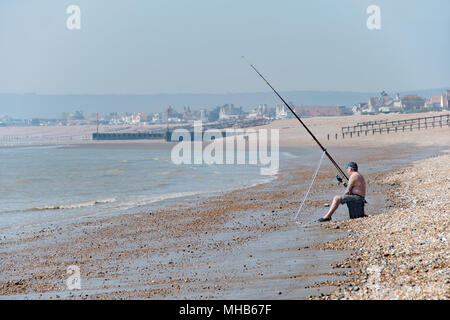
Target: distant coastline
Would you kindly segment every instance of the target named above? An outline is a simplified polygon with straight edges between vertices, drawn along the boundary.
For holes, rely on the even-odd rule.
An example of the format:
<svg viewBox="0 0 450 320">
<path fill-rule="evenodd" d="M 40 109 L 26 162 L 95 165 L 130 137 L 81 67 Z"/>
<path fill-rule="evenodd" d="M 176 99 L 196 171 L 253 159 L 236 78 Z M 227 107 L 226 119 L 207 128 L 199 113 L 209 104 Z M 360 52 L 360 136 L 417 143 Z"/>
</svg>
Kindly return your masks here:
<svg viewBox="0 0 450 320">
<path fill-rule="evenodd" d="M 97 112 L 103 113 L 118 112 L 160 112 L 165 110 L 169 105 L 175 108 L 182 108 L 186 106 L 211 109 L 217 106 L 225 104 L 232 104 L 246 108 L 261 104 L 275 105 L 280 103 L 277 97 L 271 92 L 251 92 L 245 93 L 203 94 L 199 93 L 190 94 L 186 93 L 174 94 L 103 94 L 53 95 L 29 93 L 23 94 L 0 93 L 1 116 L 7 115 L 11 117 L 24 118 L 30 118 L 34 117 L 47 118 L 60 117 L 63 112 L 72 112 L 76 110 L 83 110 L 87 115 Z M 286 100 L 298 105 L 343 105 L 350 106 L 357 102 L 366 101 L 372 96 L 378 96 L 378 92 L 327 91 L 313 91 L 300 90 L 296 91 L 279 91 Z M 433 95 L 441 94 L 447 88 L 434 88 L 421 90 L 401 91 L 399 95 L 408 94 L 416 94 L 427 97 Z"/>
</svg>

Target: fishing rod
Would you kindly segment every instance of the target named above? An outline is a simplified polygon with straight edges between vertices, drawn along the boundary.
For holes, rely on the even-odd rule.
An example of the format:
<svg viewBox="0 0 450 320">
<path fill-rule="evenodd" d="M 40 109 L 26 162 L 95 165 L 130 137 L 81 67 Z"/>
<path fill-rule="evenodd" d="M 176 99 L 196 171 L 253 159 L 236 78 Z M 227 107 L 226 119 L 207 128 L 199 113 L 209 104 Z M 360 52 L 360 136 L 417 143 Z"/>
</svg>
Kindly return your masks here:
<svg viewBox="0 0 450 320">
<path fill-rule="evenodd" d="M 303 122 L 300 118 L 289 105 L 264 77 L 263 76 L 243 55 L 242 57 L 256 72 L 266 83 L 275 93 L 292 113 L 303 126 L 322 150 L 327 156 L 334 166 L 335 166 L 339 173 L 343 175 L 347 181 L 349 180 L 345 173 L 344 172 L 335 161 L 328 152 L 317 139 L 314 135 L 309 129 Z M 340 177 L 336 176 L 339 182 Z"/>
</svg>

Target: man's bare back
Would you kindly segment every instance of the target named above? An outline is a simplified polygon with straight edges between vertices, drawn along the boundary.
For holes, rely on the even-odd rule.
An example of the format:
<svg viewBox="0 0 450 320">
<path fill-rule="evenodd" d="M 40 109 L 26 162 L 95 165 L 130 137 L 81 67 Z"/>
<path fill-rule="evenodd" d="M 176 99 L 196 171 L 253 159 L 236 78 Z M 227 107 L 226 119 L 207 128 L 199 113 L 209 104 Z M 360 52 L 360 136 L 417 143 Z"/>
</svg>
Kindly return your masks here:
<svg viewBox="0 0 450 320">
<path fill-rule="evenodd" d="M 345 194 L 356 194 L 365 197 L 366 193 L 366 183 L 364 177 L 358 172 L 352 172 L 348 184 Z"/>
</svg>

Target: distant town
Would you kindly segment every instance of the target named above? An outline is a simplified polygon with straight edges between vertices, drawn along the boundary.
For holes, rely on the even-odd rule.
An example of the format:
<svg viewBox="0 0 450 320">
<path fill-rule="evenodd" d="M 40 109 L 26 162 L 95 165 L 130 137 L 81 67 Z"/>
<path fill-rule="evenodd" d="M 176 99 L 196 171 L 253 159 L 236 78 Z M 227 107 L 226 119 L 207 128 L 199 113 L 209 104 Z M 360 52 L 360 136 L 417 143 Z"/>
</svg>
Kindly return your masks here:
<svg viewBox="0 0 450 320">
<path fill-rule="evenodd" d="M 193 110 L 189 107 L 184 107 L 182 111 L 169 107 L 161 108 L 165 111 L 154 113 L 137 112 L 120 114 L 116 112 L 107 114 L 92 113 L 86 116 L 81 109 L 70 113 L 62 113 L 60 118 L 50 119 L 33 118 L 29 119 L 17 119 L 6 116 L 0 117 L 0 126 L 59 126 L 82 125 L 140 125 L 163 124 L 188 124 L 198 120 L 205 122 L 231 122 L 247 120 L 265 120 L 270 121 L 279 119 L 294 118 L 293 114 L 282 104 L 271 106 L 264 104 L 259 105 L 247 111 L 232 104 L 227 104 L 211 108 L 201 108 Z M 357 102 L 350 106 L 296 106 L 290 102 L 292 109 L 301 117 L 330 116 L 343 116 L 355 114 L 364 114 L 368 115 L 382 113 L 415 113 L 433 111 L 449 110 L 450 89 L 439 95 L 434 95 L 427 98 L 412 94 L 401 96 L 397 94 L 393 97 L 383 91 L 376 97 L 370 97 L 367 101 Z"/>
</svg>

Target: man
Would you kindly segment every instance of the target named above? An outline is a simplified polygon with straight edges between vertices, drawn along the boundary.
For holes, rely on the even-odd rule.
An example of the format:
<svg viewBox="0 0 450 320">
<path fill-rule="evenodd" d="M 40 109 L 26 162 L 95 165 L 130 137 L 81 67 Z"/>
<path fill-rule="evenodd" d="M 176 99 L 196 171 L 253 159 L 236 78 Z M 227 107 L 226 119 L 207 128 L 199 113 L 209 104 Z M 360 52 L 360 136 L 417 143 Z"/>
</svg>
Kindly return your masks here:
<svg viewBox="0 0 450 320">
<path fill-rule="evenodd" d="M 358 172 L 358 166 L 355 162 L 351 162 L 346 166 L 349 177 L 348 184 L 345 193 L 345 195 L 341 196 L 336 195 L 333 199 L 333 201 L 328 212 L 324 217 L 319 219 L 318 222 L 323 222 L 330 221 L 333 214 L 339 206 L 341 204 L 352 202 L 363 201 L 366 194 L 366 185 L 364 177 Z"/>
</svg>

